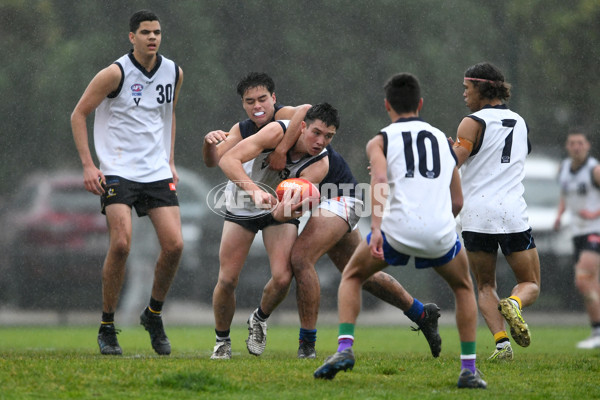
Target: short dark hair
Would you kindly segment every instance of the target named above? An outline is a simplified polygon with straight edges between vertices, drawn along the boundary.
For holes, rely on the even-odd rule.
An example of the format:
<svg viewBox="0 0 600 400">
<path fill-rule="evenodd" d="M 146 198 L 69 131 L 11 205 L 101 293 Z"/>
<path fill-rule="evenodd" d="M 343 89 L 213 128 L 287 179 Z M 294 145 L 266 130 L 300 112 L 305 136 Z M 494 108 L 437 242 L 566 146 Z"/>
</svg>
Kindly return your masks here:
<svg viewBox="0 0 600 400">
<path fill-rule="evenodd" d="M 568 132 L 567 137 L 574 135 L 580 135 L 584 137 L 590 144 L 592 144 L 592 140 L 590 136 L 586 133 L 586 129 L 584 127 L 580 126 L 574 126 L 569 128 Z"/>
<path fill-rule="evenodd" d="M 130 32 L 135 33 L 139 28 L 141 22 L 148 21 L 160 21 L 157 15 L 153 12 L 149 10 L 139 10 L 133 14 L 130 18 L 129 24 Z"/>
<path fill-rule="evenodd" d="M 333 126 L 339 130 L 340 122 L 338 110 L 328 103 L 325 102 L 311 106 L 307 112 L 304 120 L 308 126 L 316 120 L 321 120 L 327 126 Z"/>
<path fill-rule="evenodd" d="M 385 96 L 388 102 L 394 111 L 399 114 L 410 112 L 414 112 L 418 110 L 421 97 L 420 84 L 416 76 L 409 73 L 399 73 L 390 77 L 384 86 Z"/>
<path fill-rule="evenodd" d="M 464 78 L 470 78 L 481 79 L 484 81 L 471 80 L 474 86 L 476 87 L 483 98 L 492 99 L 498 98 L 502 100 L 507 100 L 510 98 L 511 92 L 510 94 L 511 85 L 505 81 L 505 77 L 498 67 L 488 62 L 481 62 L 470 67 L 465 71 Z"/>
<path fill-rule="evenodd" d="M 268 74 L 264 73 L 255 72 L 251 72 L 239 81 L 237 88 L 237 92 L 242 98 L 245 92 L 249 89 L 259 87 L 265 87 L 272 95 L 275 89 L 275 84 L 272 78 Z"/>
</svg>

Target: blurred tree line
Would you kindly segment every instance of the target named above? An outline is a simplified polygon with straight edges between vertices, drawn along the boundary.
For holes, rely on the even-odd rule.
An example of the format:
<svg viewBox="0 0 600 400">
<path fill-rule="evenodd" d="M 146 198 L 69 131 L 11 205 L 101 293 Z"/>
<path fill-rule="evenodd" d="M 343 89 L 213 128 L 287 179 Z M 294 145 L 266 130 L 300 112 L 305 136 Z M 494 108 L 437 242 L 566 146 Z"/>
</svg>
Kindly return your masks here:
<svg viewBox="0 0 600 400">
<path fill-rule="evenodd" d="M 90 80 L 100 70 L 129 50 L 128 18 L 137 9 L 148 8 L 159 14 L 164 35 L 160 52 L 183 67 L 185 78 L 177 109 L 176 164 L 190 167 L 216 184 L 224 179 L 219 170 L 205 168 L 200 157 L 204 134 L 217 128 L 226 130 L 245 116 L 235 89 L 238 80 L 250 71 L 265 71 L 275 79 L 277 100 L 284 105 L 329 101 L 341 111 L 342 125 L 333 145 L 346 157 L 360 181 L 368 181 L 364 145 L 379 129 L 389 123 L 383 107 L 383 82 L 392 74 L 403 71 L 415 73 L 421 80 L 425 105 L 421 116 L 453 137 L 460 119 L 468 113 L 462 98 L 462 79 L 465 68 L 483 60 L 499 65 L 514 88 L 509 105 L 527 120 L 535 153 L 562 156 L 564 137 L 570 126 L 581 126 L 594 137 L 599 127 L 598 117 L 600 80 L 595 77 L 600 53 L 600 0 L 576 0 L 568 2 L 556 0 L 503 1 L 383 0 L 359 1 L 340 0 L 274 1 L 127 1 L 117 0 L 74 2 L 66 0 L 3 0 L 0 4 L 0 29 L 4 58 L 0 68 L 2 163 L 0 170 L 0 198 L 9 195 L 22 177 L 34 170 L 80 166 L 70 131 L 70 114 Z"/>
</svg>

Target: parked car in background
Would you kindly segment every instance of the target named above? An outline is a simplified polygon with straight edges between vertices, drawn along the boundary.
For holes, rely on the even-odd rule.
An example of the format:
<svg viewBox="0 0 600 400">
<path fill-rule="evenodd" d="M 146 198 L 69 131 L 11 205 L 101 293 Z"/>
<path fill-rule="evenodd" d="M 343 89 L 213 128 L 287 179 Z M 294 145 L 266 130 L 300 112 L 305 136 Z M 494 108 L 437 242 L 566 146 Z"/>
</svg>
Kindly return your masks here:
<svg viewBox="0 0 600 400">
<path fill-rule="evenodd" d="M 97 306 L 101 304 L 101 267 L 108 245 L 108 238 L 105 218 L 100 212 L 100 199 L 84 190 L 81 172 L 69 171 L 53 171 L 33 174 L 26 179 L 4 209 L 2 216 L 1 244 L 5 262 L 0 279 L 6 295 L 5 302 L 19 307 L 38 308 L 64 308 Z"/>
<path fill-rule="evenodd" d="M 81 170 L 62 170 L 35 173 L 27 177 L 4 207 L 1 217 L 0 249 L 2 256 L 0 283 L 0 302 L 23 308 L 50 309 L 99 309 L 101 305 L 101 269 L 108 247 L 108 234 L 105 217 L 100 213 L 100 198 L 84 190 Z M 209 268 L 204 262 L 213 252 L 218 261 L 218 245 L 220 238 L 221 220 L 216 232 L 211 233 L 216 224 L 211 218 L 212 214 L 206 205 L 206 195 L 211 187 L 199 175 L 185 168 L 177 168 L 181 179 L 177 189 L 181 214 L 184 249 L 178 273 L 173 284 L 172 295 L 181 298 L 198 298 L 202 296 L 198 282 L 215 279 L 219 266 Z M 133 237 L 127 268 L 128 274 L 122 294 L 122 302 L 126 304 L 139 295 L 143 303 L 148 302 L 154 267 L 159 249 L 155 233 L 149 218 L 138 218 L 133 210 Z"/>
</svg>

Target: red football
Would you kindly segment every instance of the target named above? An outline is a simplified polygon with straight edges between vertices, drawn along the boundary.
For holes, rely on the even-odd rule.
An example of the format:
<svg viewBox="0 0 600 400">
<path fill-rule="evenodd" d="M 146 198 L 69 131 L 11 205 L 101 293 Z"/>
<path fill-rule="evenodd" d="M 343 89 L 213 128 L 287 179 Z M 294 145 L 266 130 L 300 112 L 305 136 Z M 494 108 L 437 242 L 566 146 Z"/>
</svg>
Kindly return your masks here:
<svg viewBox="0 0 600 400">
<path fill-rule="evenodd" d="M 301 201 L 307 198 L 312 198 L 309 202 L 311 207 L 316 204 L 320 203 L 320 193 L 316 186 L 309 181 L 305 179 L 301 178 L 291 178 L 280 182 L 276 189 L 276 193 L 279 201 L 281 201 L 286 190 L 301 190 L 301 194 L 300 201 Z"/>
</svg>

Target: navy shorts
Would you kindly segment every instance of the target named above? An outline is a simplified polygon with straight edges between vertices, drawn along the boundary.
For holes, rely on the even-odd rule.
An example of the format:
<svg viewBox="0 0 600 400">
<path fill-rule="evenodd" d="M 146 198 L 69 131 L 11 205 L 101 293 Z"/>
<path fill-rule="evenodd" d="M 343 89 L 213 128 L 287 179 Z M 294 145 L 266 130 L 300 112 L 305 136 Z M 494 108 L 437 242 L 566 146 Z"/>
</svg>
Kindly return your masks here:
<svg viewBox="0 0 600 400">
<path fill-rule="evenodd" d="M 596 233 L 589 233 L 591 234 L 581 235 L 573 237 L 573 243 L 575 251 L 574 255 L 575 257 L 575 261 L 577 261 L 582 251 L 586 250 L 595 252 L 600 254 L 600 234 Z"/>
<path fill-rule="evenodd" d="M 466 231 L 461 232 L 463 239 L 465 248 L 471 252 L 481 251 L 495 254 L 498 250 L 499 245 L 504 255 L 510 255 L 511 253 L 536 248 L 535 242 L 531 232 L 531 227 L 528 230 L 517 233 L 495 234 L 490 234 Z"/>
<path fill-rule="evenodd" d="M 260 230 L 272 225 L 280 225 L 286 223 L 292 224 L 298 227 L 299 225 L 299 219 L 293 219 L 283 222 L 276 221 L 273 217 L 271 213 L 265 214 L 261 216 L 254 218 L 241 218 L 237 217 L 233 214 L 227 211 L 225 217 L 224 217 L 226 221 L 234 222 L 239 225 L 252 232 L 256 233 Z"/>
<path fill-rule="evenodd" d="M 415 267 L 418 269 L 422 269 L 441 266 L 449 262 L 456 257 L 456 255 L 461 251 L 462 246 L 457 234 L 455 245 L 444 255 L 438 258 L 428 259 L 430 258 L 415 257 Z M 411 256 L 397 251 L 390 245 L 383 231 L 382 230 L 384 259 L 389 265 L 396 266 L 403 266 L 407 264 Z M 370 243 L 371 233 L 369 233 L 366 239 L 368 244 Z"/>
<path fill-rule="evenodd" d="M 149 210 L 154 208 L 179 205 L 176 189 L 172 178 L 148 183 L 140 183 L 128 180 L 121 177 L 112 175 L 113 176 L 106 176 L 105 192 L 101 195 L 101 211 L 104 215 L 106 206 L 113 204 L 124 204 L 135 208 L 137 215 L 140 217 L 147 215 Z"/>
</svg>

